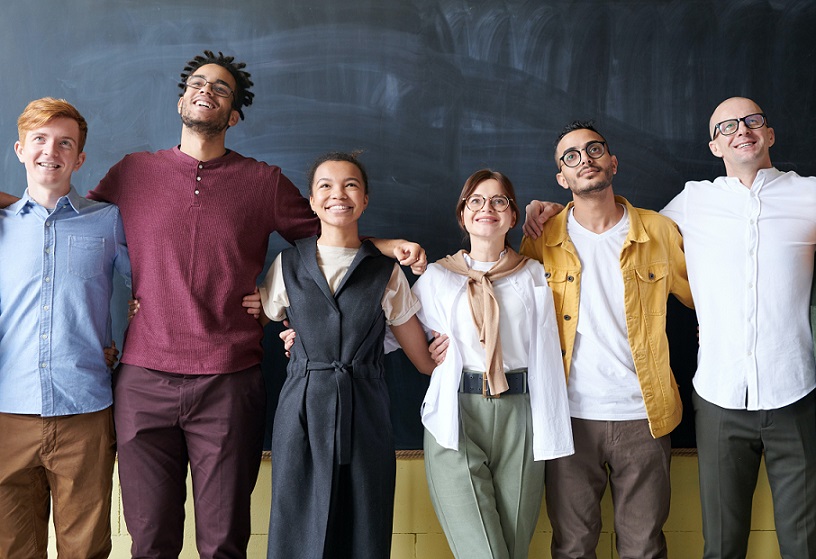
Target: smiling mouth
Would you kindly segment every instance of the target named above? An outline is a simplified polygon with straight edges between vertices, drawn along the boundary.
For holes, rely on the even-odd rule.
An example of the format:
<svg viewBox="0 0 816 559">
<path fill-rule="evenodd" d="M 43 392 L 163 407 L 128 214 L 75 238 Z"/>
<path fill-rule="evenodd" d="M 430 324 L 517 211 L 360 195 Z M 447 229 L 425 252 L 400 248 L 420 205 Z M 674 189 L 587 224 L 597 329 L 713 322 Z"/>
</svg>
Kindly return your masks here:
<svg viewBox="0 0 816 559">
<path fill-rule="evenodd" d="M 747 147 L 753 146 L 754 144 L 754 142 L 743 142 L 745 143 L 741 143 L 735 146 L 737 150 L 738 149 L 741 149 Z"/>
<path fill-rule="evenodd" d="M 196 100 L 192 103 L 196 106 L 201 107 L 208 109 L 213 109 L 214 105 L 206 101 L 198 100 Z"/>
<path fill-rule="evenodd" d="M 328 211 L 337 211 L 335 212 L 346 211 L 350 210 L 353 208 L 351 206 L 343 205 L 335 205 L 333 206 L 327 206 L 325 209 Z"/>
<path fill-rule="evenodd" d="M 61 168 L 61 165 L 54 163 L 50 163 L 40 162 L 42 163 L 37 163 L 38 166 L 47 169 L 57 169 Z"/>
</svg>

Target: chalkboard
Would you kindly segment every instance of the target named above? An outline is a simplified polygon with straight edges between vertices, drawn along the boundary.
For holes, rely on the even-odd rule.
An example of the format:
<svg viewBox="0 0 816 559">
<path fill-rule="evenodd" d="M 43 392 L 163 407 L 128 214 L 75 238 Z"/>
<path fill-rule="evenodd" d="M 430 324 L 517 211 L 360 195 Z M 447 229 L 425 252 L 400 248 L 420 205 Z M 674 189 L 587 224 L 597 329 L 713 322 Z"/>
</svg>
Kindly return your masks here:
<svg viewBox="0 0 816 559">
<path fill-rule="evenodd" d="M 0 71 L 4 102 L 0 106 L 0 134 L 7 147 L 1 156 L 3 190 L 20 195 L 24 188 L 24 170 L 10 149 L 16 138 L 16 118 L 29 100 L 47 95 L 63 97 L 74 103 L 89 121 L 88 161 L 74 178 L 81 193 L 95 186 L 110 166 L 128 152 L 166 148 L 179 142 L 176 80 L 186 61 L 205 49 L 221 50 L 247 62 L 255 84 L 255 103 L 245 111 L 247 118 L 227 134 L 228 146 L 242 154 L 277 164 L 305 193 L 304 172 L 315 155 L 328 150 L 364 149 L 371 180 L 371 203 L 361 226 L 367 235 L 411 238 L 425 245 L 432 260 L 459 249 L 462 239 L 452 213 L 463 179 L 481 166 L 503 171 L 514 181 L 522 206 L 532 198 L 567 201 L 567 193 L 555 183 L 551 144 L 558 130 L 572 118 L 594 119 L 621 162 L 614 189 L 638 206 L 659 209 L 681 189 L 685 180 L 717 177 L 723 168 L 707 149 L 707 120 L 714 106 L 728 96 L 745 95 L 758 100 L 778 134 L 772 155 L 778 168 L 816 175 L 812 144 L 816 96 L 816 4 L 811 0 L 629 0 L 625 1 L 411 0 L 239 0 L 71 0 L 6 1 L 0 21 Z M 388 358 L 398 448 L 421 448 L 418 407 L 427 382 L 399 355 Z M 671 303 L 672 366 L 687 396 L 695 360 L 695 315 Z M 283 359 L 271 326 L 264 344 L 270 349 L 265 362 L 273 405 L 281 381 Z M 683 425 L 674 433 L 674 446 L 694 446 L 689 403 Z M 115 326 L 121 337 L 126 294 L 121 285 L 117 292 Z M 268 261 L 285 242 L 274 238 Z"/>
</svg>

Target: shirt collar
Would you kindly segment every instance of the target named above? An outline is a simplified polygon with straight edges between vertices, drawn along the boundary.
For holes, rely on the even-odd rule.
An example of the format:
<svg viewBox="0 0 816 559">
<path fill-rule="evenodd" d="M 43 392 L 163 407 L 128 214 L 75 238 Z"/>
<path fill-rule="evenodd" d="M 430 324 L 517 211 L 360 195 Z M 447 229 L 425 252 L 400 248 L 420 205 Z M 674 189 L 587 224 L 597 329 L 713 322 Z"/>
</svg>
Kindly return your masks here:
<svg viewBox="0 0 816 559">
<path fill-rule="evenodd" d="M 80 213 L 85 208 L 92 203 L 85 198 L 79 195 L 75 188 L 71 186 L 69 192 L 58 199 L 54 209 L 56 211 L 63 207 L 71 209 L 76 213 Z M 10 206 L 11 211 L 18 215 L 26 206 L 36 206 L 40 205 L 29 195 L 28 189 L 26 189 L 21 199 Z"/>
<path fill-rule="evenodd" d="M 758 170 L 751 189 L 746 189 L 739 178 L 731 176 L 721 176 L 716 178 L 714 182 L 737 190 L 741 192 L 748 190 L 758 190 L 764 185 L 769 183 L 785 174 L 774 167 Z"/>
</svg>

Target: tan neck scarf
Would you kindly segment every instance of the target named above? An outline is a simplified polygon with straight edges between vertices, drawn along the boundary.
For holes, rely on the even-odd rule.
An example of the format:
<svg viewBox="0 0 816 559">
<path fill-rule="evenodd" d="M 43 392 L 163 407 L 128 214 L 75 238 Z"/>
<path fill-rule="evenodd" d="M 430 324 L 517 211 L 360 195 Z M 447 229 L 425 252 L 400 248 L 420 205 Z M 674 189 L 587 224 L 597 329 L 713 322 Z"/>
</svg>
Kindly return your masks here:
<svg viewBox="0 0 816 559">
<path fill-rule="evenodd" d="M 471 269 L 464 258 L 464 249 L 437 262 L 438 264 L 455 273 L 468 277 L 467 287 L 469 304 L 474 323 L 479 333 L 480 342 L 486 351 L 486 372 L 491 395 L 497 395 L 509 389 L 504 372 L 499 329 L 499 306 L 492 287 L 492 281 L 515 273 L 524 266 L 528 258 L 520 255 L 508 247 L 497 263 L 489 270 L 485 272 Z"/>
</svg>

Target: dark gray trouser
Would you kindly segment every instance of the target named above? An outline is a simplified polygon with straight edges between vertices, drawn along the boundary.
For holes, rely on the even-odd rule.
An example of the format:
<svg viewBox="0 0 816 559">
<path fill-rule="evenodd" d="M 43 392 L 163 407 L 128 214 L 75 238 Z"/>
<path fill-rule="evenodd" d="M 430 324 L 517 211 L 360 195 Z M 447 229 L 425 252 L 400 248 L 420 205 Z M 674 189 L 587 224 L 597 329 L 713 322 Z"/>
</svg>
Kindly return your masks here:
<svg viewBox="0 0 816 559">
<path fill-rule="evenodd" d="M 753 497 L 763 450 L 774 504 L 774 516 L 781 554 L 784 559 L 816 559 L 816 392 L 812 392 L 797 402 L 776 410 L 747 411 L 721 408 L 701 398 L 694 392 L 693 397 L 695 412 L 705 550 L 704 559 L 742 559 L 746 556 Z"/>
</svg>

